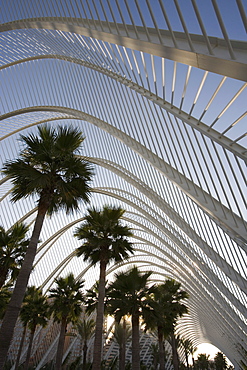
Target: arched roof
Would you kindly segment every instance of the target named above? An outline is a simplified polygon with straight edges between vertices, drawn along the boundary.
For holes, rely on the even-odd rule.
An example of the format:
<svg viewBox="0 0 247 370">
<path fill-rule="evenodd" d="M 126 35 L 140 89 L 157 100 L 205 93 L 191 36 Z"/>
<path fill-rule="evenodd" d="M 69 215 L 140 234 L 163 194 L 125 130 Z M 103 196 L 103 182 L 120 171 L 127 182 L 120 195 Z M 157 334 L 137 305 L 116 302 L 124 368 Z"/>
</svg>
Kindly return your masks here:
<svg viewBox="0 0 247 370">
<path fill-rule="evenodd" d="M 124 265 L 137 264 L 144 271 L 150 268 L 153 272 L 153 281 L 161 281 L 168 276 L 177 279 L 190 294 L 190 316 L 180 324 L 179 330 L 198 344 L 206 341 L 216 345 L 238 368 L 247 348 L 246 296 L 247 292 L 246 271 L 246 148 L 247 48 L 245 7 L 241 0 L 229 2 L 227 10 L 224 1 L 214 0 L 202 2 L 190 1 L 143 0 L 47 1 L 10 0 L 2 4 L 0 35 L 3 48 L 1 52 L 2 98 L 0 133 L 2 163 L 17 156 L 20 149 L 19 135 L 35 131 L 38 124 L 49 122 L 53 125 L 60 123 L 76 125 L 81 128 L 86 137 L 82 153 L 96 166 L 91 203 L 96 206 L 117 203 L 126 209 L 125 220 L 133 229 L 136 254 Z M 90 268 L 73 254 L 79 242 L 72 237 L 74 228 L 82 221 L 86 208 L 83 204 L 81 212 L 75 215 L 58 214 L 45 222 L 32 276 L 31 282 L 48 289 L 57 275 L 72 271 L 78 276 L 84 276 L 88 288 L 98 276 L 96 268 Z M 0 185 L 0 223 L 7 228 L 20 219 L 32 225 L 36 212 L 34 198 L 10 204 L 11 183 L 3 176 Z M 108 270 L 109 280 L 116 270 L 125 266 L 110 266 Z"/>
</svg>

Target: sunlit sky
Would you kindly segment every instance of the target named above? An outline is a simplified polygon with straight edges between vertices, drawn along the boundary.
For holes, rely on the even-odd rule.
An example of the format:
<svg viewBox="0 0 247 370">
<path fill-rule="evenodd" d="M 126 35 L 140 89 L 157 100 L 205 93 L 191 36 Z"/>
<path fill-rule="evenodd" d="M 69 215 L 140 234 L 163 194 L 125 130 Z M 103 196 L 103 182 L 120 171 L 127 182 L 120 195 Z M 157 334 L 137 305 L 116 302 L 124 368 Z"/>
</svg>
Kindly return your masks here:
<svg viewBox="0 0 247 370">
<path fill-rule="evenodd" d="M 222 352 L 219 349 L 211 344 L 207 343 L 203 343 L 199 345 L 198 344 L 197 350 L 194 355 L 194 359 L 197 359 L 197 357 L 199 354 L 203 354 L 210 355 L 209 360 L 213 360 L 215 356 L 218 352 Z M 232 365 L 228 358 L 227 360 L 229 365 Z M 192 360 L 190 355 L 189 361 L 193 361 Z"/>
</svg>

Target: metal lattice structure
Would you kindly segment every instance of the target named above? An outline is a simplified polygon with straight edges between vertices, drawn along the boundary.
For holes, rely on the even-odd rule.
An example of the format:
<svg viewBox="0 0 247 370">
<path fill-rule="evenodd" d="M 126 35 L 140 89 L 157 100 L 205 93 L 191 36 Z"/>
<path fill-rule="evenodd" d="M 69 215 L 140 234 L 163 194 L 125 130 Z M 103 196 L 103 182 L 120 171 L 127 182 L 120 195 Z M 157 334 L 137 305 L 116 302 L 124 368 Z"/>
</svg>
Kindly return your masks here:
<svg viewBox="0 0 247 370">
<path fill-rule="evenodd" d="M 161 281 L 168 277 L 177 279 L 190 294 L 190 313 L 179 325 L 179 333 L 193 340 L 195 344 L 209 342 L 215 345 L 239 368 L 245 358 L 247 338 L 246 304 L 247 300 L 246 215 L 246 166 L 247 36 L 246 5 L 240 0 L 207 0 L 202 2 L 194 0 L 63 0 L 8 0 L 2 1 L 1 22 L 1 63 L 2 99 L 0 133 L 1 163 L 16 158 L 20 150 L 19 135 L 35 131 L 38 124 L 49 122 L 53 125 L 60 123 L 75 125 L 81 128 L 86 137 L 82 153 L 95 165 L 95 173 L 91 205 L 119 204 L 126 210 L 125 220 L 134 230 L 135 255 L 125 265 L 136 264 L 142 270 L 153 269 L 153 281 Z M 95 268 L 90 268 L 73 254 L 78 242 L 73 236 L 73 228 L 82 221 L 86 209 L 83 205 L 80 214 L 67 216 L 61 212 L 45 222 L 31 280 L 31 284 L 42 285 L 47 291 L 57 276 L 71 271 L 85 279 L 89 288 L 98 276 Z M 3 176 L 0 185 L 0 224 L 7 228 L 20 219 L 32 226 L 36 211 L 34 198 L 10 204 L 11 183 Z M 108 274 L 110 280 L 116 270 L 126 266 L 109 266 Z"/>
</svg>

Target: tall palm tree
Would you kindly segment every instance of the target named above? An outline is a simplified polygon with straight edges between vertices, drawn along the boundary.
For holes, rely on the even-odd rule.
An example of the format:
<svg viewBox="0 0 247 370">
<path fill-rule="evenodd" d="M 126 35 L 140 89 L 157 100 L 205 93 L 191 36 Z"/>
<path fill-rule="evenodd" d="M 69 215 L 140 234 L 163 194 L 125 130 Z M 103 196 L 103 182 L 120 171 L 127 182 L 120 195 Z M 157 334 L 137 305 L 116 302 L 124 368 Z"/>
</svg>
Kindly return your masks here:
<svg viewBox="0 0 247 370">
<path fill-rule="evenodd" d="M 22 223 L 16 223 L 12 228 L 7 231 L 2 227 L 0 225 L 0 289 L 9 277 L 13 282 L 17 277 L 18 273 L 23 261 L 29 241 L 26 237 L 26 234 L 29 228 Z"/>
<path fill-rule="evenodd" d="M 88 342 L 93 335 L 95 331 L 95 322 L 93 319 L 85 318 L 85 317 L 80 321 L 78 322 L 77 326 L 77 330 L 83 342 L 83 369 L 86 369 L 87 357 L 88 346 Z"/>
<path fill-rule="evenodd" d="M 23 324 L 23 330 L 20 343 L 19 346 L 17 356 L 16 358 L 14 370 L 16 370 L 20 367 L 19 366 L 20 361 L 23 348 L 24 342 L 26 337 L 27 327 L 27 322 L 24 326 Z"/>
<path fill-rule="evenodd" d="M 195 346 L 191 343 L 191 345 L 189 349 L 190 353 L 190 354 L 192 357 L 193 368 L 195 368 L 195 361 L 194 356 L 193 356 L 196 351 L 197 351 L 197 347 Z"/>
<path fill-rule="evenodd" d="M 172 349 L 172 358 L 173 366 L 174 370 L 179 370 L 179 360 L 178 349 L 180 346 L 181 342 L 180 335 L 175 335 L 175 324 L 173 330 L 170 334 L 168 341 L 170 342 Z"/>
<path fill-rule="evenodd" d="M 164 340 L 170 333 L 173 330 L 169 320 L 166 317 L 161 307 L 157 303 L 159 302 L 152 302 L 153 297 L 152 297 L 150 303 L 149 301 L 150 305 L 154 308 L 154 311 L 150 311 L 150 312 L 145 318 L 145 328 L 146 330 L 150 330 L 157 335 L 158 343 L 158 358 L 159 368 L 162 370 L 166 369 L 165 368 L 165 355 Z"/>
<path fill-rule="evenodd" d="M 146 326 L 152 328 L 156 327 L 158 332 L 159 354 L 160 369 L 163 370 L 165 369 L 164 357 L 164 338 L 170 335 L 171 339 L 173 354 L 173 361 L 174 369 L 177 370 L 178 368 L 178 356 L 177 352 L 175 339 L 174 334 L 174 329 L 178 318 L 188 311 L 186 305 L 182 301 L 188 298 L 188 293 L 182 290 L 181 289 L 181 284 L 173 279 L 167 279 L 165 283 L 157 285 L 153 288 L 153 292 L 150 303 L 154 310 L 155 315 L 150 315 L 146 317 Z"/>
<path fill-rule="evenodd" d="M 187 368 L 189 369 L 189 362 L 188 358 L 190 354 L 190 350 L 193 345 L 192 341 L 190 339 L 186 339 L 182 338 L 181 340 L 181 344 L 183 348 L 185 356 Z"/>
<path fill-rule="evenodd" d="M 64 278 L 61 277 L 54 280 L 57 285 L 55 288 L 51 288 L 49 297 L 52 299 L 51 308 L 50 308 L 55 320 L 61 324 L 59 339 L 58 344 L 56 357 L 55 370 L 60 370 L 62 365 L 63 352 L 66 330 L 68 323 L 76 324 L 78 321 L 82 312 L 82 304 L 84 300 L 84 296 L 81 290 L 84 284 L 84 281 L 76 281 L 73 274 L 71 273 Z"/>
<path fill-rule="evenodd" d="M 119 207 L 104 206 L 102 210 L 98 210 L 95 208 L 89 209 L 84 222 L 81 226 L 77 228 L 74 235 L 80 240 L 84 241 L 82 245 L 77 249 L 77 256 L 84 256 L 84 261 L 88 261 L 94 265 L 99 262 L 100 266 L 99 289 L 97 309 L 96 324 L 93 357 L 93 365 L 92 370 L 96 370 L 100 369 L 101 358 L 102 354 L 102 339 L 104 312 L 105 287 L 106 283 L 106 267 L 111 262 L 119 262 L 129 257 L 129 253 L 133 253 L 132 245 L 127 239 L 133 235 L 127 226 L 122 225 L 120 220 L 125 211 Z"/>
<path fill-rule="evenodd" d="M 140 356 L 139 333 L 139 323 L 140 317 L 145 318 L 147 314 L 151 309 L 148 304 L 149 300 L 148 297 L 153 289 L 148 287 L 148 280 L 152 272 L 141 273 L 137 267 L 133 267 L 130 271 L 115 274 L 115 280 L 109 287 L 109 292 L 110 298 L 108 302 L 108 307 L 107 309 L 109 313 L 114 315 L 116 320 L 119 322 L 124 315 L 131 315 L 132 333 L 132 370 L 140 370 Z"/>
<path fill-rule="evenodd" d="M 209 367 L 209 359 L 210 355 L 204 354 L 199 354 L 196 361 L 196 367 L 200 370 L 207 370 Z"/>
<path fill-rule="evenodd" d="M 24 366 L 24 370 L 27 370 L 28 368 L 31 355 L 32 347 L 35 331 L 37 326 L 45 327 L 48 321 L 49 317 L 49 305 L 46 296 L 42 294 L 42 289 L 31 286 L 27 288 L 22 307 L 20 313 L 20 318 L 23 324 L 25 333 L 27 327 L 30 331 L 30 335 L 29 342 L 26 359 Z M 19 358 L 17 358 L 15 369 L 19 368 L 18 367 Z"/>
<path fill-rule="evenodd" d="M 217 352 L 214 358 L 214 362 L 215 368 L 217 370 L 223 370 L 227 369 L 227 362 L 226 358 L 222 352 Z"/>
<path fill-rule="evenodd" d="M 152 369 L 156 370 L 158 366 L 159 362 L 159 345 L 154 343 L 152 343 L 150 347 L 150 349 L 152 353 L 153 361 L 153 365 Z"/>
<path fill-rule="evenodd" d="M 4 168 L 4 173 L 11 178 L 14 186 L 12 192 L 12 200 L 16 201 L 29 196 L 37 196 L 37 215 L 32 234 L 22 266 L 17 279 L 12 297 L 4 318 L 0 332 L 0 368 L 3 366 L 13 334 L 15 324 L 18 317 L 37 249 L 37 245 L 46 213 L 50 215 L 60 209 L 64 209 L 68 212 L 78 209 L 79 201 L 83 201 L 88 202 L 90 189 L 89 185 L 92 175 L 92 169 L 86 162 L 77 156 L 81 145 L 84 139 L 80 131 L 71 127 L 66 127 L 58 126 L 56 130 L 45 126 L 38 126 L 38 136 L 31 134 L 27 136 L 21 136 L 24 147 L 19 159 L 7 162 Z"/>
<path fill-rule="evenodd" d="M 130 324 L 126 322 L 126 318 L 124 317 L 120 323 L 116 322 L 115 323 L 114 331 L 113 332 L 113 336 L 114 340 L 118 343 L 119 349 L 119 370 L 124 370 L 125 368 L 126 347 L 126 342 L 130 339 L 131 335 L 131 329 Z"/>
</svg>

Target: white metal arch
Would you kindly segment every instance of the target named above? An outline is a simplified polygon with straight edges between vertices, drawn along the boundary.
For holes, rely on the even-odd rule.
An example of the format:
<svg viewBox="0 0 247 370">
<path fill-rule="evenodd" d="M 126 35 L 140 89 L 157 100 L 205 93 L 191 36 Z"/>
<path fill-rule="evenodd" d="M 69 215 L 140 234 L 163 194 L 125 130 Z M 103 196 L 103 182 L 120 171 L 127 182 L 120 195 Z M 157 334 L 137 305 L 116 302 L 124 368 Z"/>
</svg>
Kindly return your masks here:
<svg viewBox="0 0 247 370">
<path fill-rule="evenodd" d="M 111 33 L 100 30 L 100 22 L 88 20 L 88 27 L 82 27 L 85 20 L 81 20 L 82 25 L 78 25 L 78 21 L 73 22 L 71 18 L 65 19 L 56 18 L 50 19 L 39 19 L 15 21 L 1 26 L 0 31 L 4 32 L 17 29 L 38 28 L 42 29 L 59 30 L 66 32 L 70 32 L 90 37 L 119 45 L 136 50 L 138 50 L 165 58 L 180 62 L 199 68 L 228 76 L 234 78 L 247 81 L 247 68 L 245 54 L 246 43 L 232 41 L 227 45 L 227 41 L 209 37 L 211 56 L 208 52 L 208 47 L 203 36 L 194 35 L 190 35 L 191 42 L 186 41 L 183 33 L 175 32 L 173 33 L 177 41 L 177 45 L 182 45 L 178 47 L 165 46 L 172 44 L 172 38 L 169 32 L 160 31 L 159 35 L 152 29 L 146 29 L 142 27 L 136 27 L 136 38 L 134 34 L 134 29 L 129 27 L 130 31 L 128 36 L 124 36 L 124 28 L 122 24 L 111 25 Z M 107 29 L 107 24 L 102 23 L 103 28 Z M 151 34 L 149 40 L 147 34 Z"/>
<path fill-rule="evenodd" d="M 119 140 L 123 142 L 142 157 L 153 165 L 157 169 L 178 186 L 212 217 L 213 217 L 215 221 L 223 228 L 237 241 L 241 240 L 245 243 L 247 240 L 247 227 L 245 222 L 226 208 L 215 199 L 205 192 L 199 187 L 174 169 L 171 166 L 134 139 L 120 130 L 112 126 L 108 123 L 98 119 L 86 113 L 62 107 L 45 107 L 33 107 L 22 109 L 20 111 L 5 115 L 3 119 L 16 115 L 28 112 L 39 111 L 46 111 L 67 113 L 71 115 L 73 114 L 75 118 L 90 122 L 91 123 L 104 130 L 114 136 Z"/>
<path fill-rule="evenodd" d="M 240 158 L 247 162 L 246 149 L 240 145 L 221 134 L 212 128 L 210 128 L 201 121 L 183 111 L 179 108 L 161 98 L 134 82 L 114 72 L 110 71 L 105 68 L 75 58 L 59 55 L 42 55 L 38 56 L 35 56 L 21 60 L 16 61 L 11 64 L 3 65 L 0 70 L 20 63 L 24 63 L 28 61 L 46 59 L 59 59 L 72 62 L 95 70 L 108 76 L 137 92 L 151 101 L 185 122 L 190 126 L 207 136 L 217 143 L 218 143 L 235 154 Z M 12 117 L 16 114 L 22 114 L 19 111 L 1 116 L 2 121 L 10 116 Z M 244 84 L 241 91 L 247 86 L 247 84 Z M 68 116 L 68 119 L 72 119 L 74 116 Z M 46 123 L 46 119 L 44 122 L 40 122 L 36 124 Z M 56 118 L 52 119 L 56 121 Z"/>
</svg>

